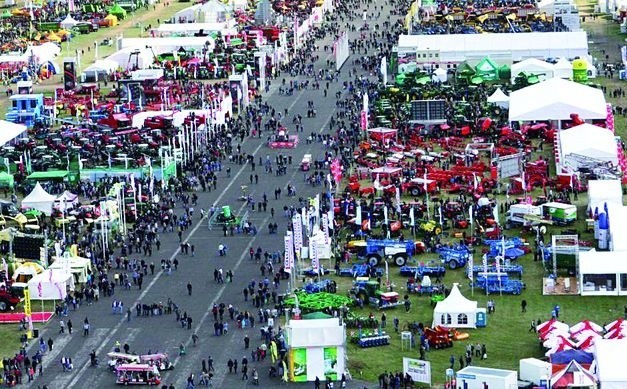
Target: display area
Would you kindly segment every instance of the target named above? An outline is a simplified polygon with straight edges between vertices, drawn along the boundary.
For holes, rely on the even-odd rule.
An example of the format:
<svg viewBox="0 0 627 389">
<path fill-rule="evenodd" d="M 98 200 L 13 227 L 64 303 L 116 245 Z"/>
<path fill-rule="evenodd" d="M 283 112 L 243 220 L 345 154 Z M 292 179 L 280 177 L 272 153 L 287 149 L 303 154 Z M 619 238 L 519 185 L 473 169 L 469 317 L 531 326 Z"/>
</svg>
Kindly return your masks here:
<svg viewBox="0 0 627 389">
<path fill-rule="evenodd" d="M 579 256 L 579 273 L 582 296 L 598 296 L 605 295 L 622 296 L 627 295 L 627 261 L 624 260 L 625 252 L 599 252 L 593 249 L 589 251 L 580 251 Z"/>
</svg>

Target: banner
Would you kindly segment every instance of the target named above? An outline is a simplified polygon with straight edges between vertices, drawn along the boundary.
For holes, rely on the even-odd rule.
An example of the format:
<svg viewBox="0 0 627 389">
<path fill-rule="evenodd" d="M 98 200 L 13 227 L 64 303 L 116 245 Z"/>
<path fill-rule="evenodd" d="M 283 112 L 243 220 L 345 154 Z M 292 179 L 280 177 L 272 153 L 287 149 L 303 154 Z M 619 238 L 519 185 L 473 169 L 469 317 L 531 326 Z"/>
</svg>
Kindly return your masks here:
<svg viewBox="0 0 627 389">
<path fill-rule="evenodd" d="M 488 271 L 487 254 L 484 254 L 482 258 L 483 271 L 484 271 L 487 275 Z"/>
<path fill-rule="evenodd" d="M 328 348 L 324 347 L 323 350 L 324 375 L 330 378 L 330 380 L 334 381 L 338 380 L 338 375 L 336 367 L 337 365 L 337 347 Z"/>
<path fill-rule="evenodd" d="M 474 260 L 473 255 L 470 255 L 469 259 L 468 260 L 468 277 L 472 282 L 474 279 Z"/>
<path fill-rule="evenodd" d="M 430 362 L 428 361 L 421 360 L 403 357 L 403 370 L 404 374 L 408 374 L 412 378 L 414 382 L 426 383 L 427 385 L 431 385 L 431 369 Z"/>
<path fill-rule="evenodd" d="M 292 376 L 293 382 L 307 382 L 307 349 L 303 348 L 292 349 Z"/>
<path fill-rule="evenodd" d="M 317 245 L 318 244 L 314 242 L 311 246 L 312 253 L 311 254 L 311 258 L 312 270 L 313 270 L 315 274 L 319 274 L 319 255 Z"/>
<path fill-rule="evenodd" d="M 284 238 L 284 243 L 285 247 L 284 248 L 285 252 L 284 257 L 284 268 L 285 272 L 290 273 L 291 273 L 291 256 L 290 252 L 292 251 L 292 244 L 291 237 L 287 235 Z"/>
<path fill-rule="evenodd" d="M 388 76 L 387 71 L 388 73 L 387 64 L 387 59 L 386 57 L 382 57 L 381 62 L 380 69 L 382 76 L 384 84 L 385 85 L 387 84 L 387 80 Z"/>
<path fill-rule="evenodd" d="M 297 212 L 292 219 L 293 229 L 294 245 L 296 252 L 300 252 L 300 251 L 303 246 L 303 235 L 301 215 Z"/>
<path fill-rule="evenodd" d="M 324 242 L 325 244 L 329 244 L 329 223 L 328 216 L 325 212 L 322 216 L 323 231 L 324 237 Z"/>
</svg>

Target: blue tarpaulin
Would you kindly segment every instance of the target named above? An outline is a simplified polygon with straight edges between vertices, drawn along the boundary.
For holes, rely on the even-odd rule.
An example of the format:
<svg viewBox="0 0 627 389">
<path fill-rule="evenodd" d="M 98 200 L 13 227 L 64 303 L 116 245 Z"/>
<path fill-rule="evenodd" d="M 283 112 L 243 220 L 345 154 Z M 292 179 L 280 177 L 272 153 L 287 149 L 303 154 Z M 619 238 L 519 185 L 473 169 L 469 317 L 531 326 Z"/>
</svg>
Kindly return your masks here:
<svg viewBox="0 0 627 389">
<path fill-rule="evenodd" d="M 580 364 L 590 364 L 593 362 L 594 358 L 593 354 L 579 350 L 571 349 L 555 353 L 550 356 L 550 362 L 553 364 L 567 364 L 574 360 Z"/>
</svg>

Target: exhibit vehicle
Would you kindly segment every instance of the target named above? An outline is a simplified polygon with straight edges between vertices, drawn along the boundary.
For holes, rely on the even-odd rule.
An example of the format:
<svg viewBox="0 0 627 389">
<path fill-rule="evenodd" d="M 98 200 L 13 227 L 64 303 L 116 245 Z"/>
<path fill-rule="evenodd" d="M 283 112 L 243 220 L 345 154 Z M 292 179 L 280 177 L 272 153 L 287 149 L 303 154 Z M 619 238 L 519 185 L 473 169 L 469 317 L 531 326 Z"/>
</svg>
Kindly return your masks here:
<svg viewBox="0 0 627 389">
<path fill-rule="evenodd" d="M 116 367 L 116 374 L 117 376 L 116 383 L 126 385 L 159 385 L 161 382 L 160 374 L 156 366 L 152 366 L 147 364 L 123 364 Z"/>
</svg>

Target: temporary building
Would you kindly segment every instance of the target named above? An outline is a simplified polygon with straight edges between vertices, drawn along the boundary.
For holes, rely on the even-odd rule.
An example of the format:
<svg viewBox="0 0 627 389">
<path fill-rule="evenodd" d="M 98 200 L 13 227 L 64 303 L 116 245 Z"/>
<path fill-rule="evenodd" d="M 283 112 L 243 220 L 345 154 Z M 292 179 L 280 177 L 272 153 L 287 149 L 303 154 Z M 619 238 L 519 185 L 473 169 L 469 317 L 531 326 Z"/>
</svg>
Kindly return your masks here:
<svg viewBox="0 0 627 389">
<path fill-rule="evenodd" d="M 178 37 L 185 36 L 193 36 L 198 33 L 208 34 L 209 35 L 216 33 L 220 33 L 224 36 L 229 35 L 236 35 L 238 31 L 234 18 L 225 22 L 215 23 L 188 23 L 166 24 L 162 24 L 157 28 L 152 30 L 154 35 L 155 34 L 160 37 L 165 37 L 174 36 Z M 209 36 L 203 38 L 207 41 L 213 42 L 213 38 Z"/>
<path fill-rule="evenodd" d="M 116 63 L 116 68 L 126 69 L 135 67 L 136 64 L 139 69 L 145 69 L 152 65 L 154 61 L 154 56 L 150 49 L 144 47 L 142 48 L 124 48 L 107 57 L 108 60 Z M 129 60 L 132 52 L 133 56 L 132 60 Z"/>
<path fill-rule="evenodd" d="M 73 206 L 78 203 L 78 195 L 72 193 L 66 190 L 58 197 L 57 196 L 55 207 L 62 211 Z"/>
<path fill-rule="evenodd" d="M 329 377 L 333 380 L 338 380 L 345 371 L 346 353 L 346 329 L 344 324 L 340 323 L 339 318 L 323 318 L 321 319 L 299 320 L 291 320 L 287 323 L 285 332 L 290 356 L 290 374 L 296 382 L 314 381 L 318 377 Z"/>
<path fill-rule="evenodd" d="M 607 113 L 606 101 L 602 90 L 558 78 L 552 79 L 512 92 L 510 96 L 509 117 L 509 122 L 524 121 L 563 120 L 571 120 L 571 114 L 578 114 L 580 118 L 585 120 L 606 119 Z"/>
<path fill-rule="evenodd" d="M 124 19 L 126 16 L 126 10 L 122 8 L 119 4 L 115 3 L 108 11 L 108 13 L 115 16 L 119 19 Z"/>
<path fill-rule="evenodd" d="M 46 42 L 42 44 L 35 46 L 29 46 L 26 50 L 24 54 L 27 58 L 34 57 L 36 63 L 38 64 L 47 62 L 53 60 L 60 53 L 61 49 L 58 44 L 51 42 Z"/>
<path fill-rule="evenodd" d="M 203 23 L 207 22 L 212 23 L 217 23 L 226 21 L 227 17 L 227 10 L 226 6 L 217 0 L 212 0 L 206 3 L 205 3 L 195 10 L 194 21 L 196 22 Z"/>
<path fill-rule="evenodd" d="M 454 283 L 449 295 L 442 301 L 438 302 L 434 310 L 433 317 L 433 326 L 439 325 L 447 327 L 460 328 L 476 328 L 476 317 L 478 310 L 476 301 L 472 301 L 464 297 L 460 291 L 457 283 Z"/>
<path fill-rule="evenodd" d="M 212 51 L 214 47 L 214 39 L 210 37 L 176 37 L 151 38 L 126 38 L 122 39 L 122 49 L 137 49 L 141 50 L 149 46 L 152 51 L 150 54 L 158 54 L 175 51 L 179 50 L 182 47 L 188 50 L 196 50 L 200 51 L 206 47 L 210 51 Z"/>
<path fill-rule="evenodd" d="M 53 263 L 48 267 L 51 269 L 56 269 L 63 270 L 72 274 L 74 278 L 75 283 L 83 284 L 87 282 L 88 274 L 91 267 L 91 261 L 87 258 L 76 256 L 63 256 L 61 257 L 55 257 Z"/>
<path fill-rule="evenodd" d="M 609 339 L 600 340 L 595 343 L 595 355 L 597 367 L 596 374 L 602 389 L 623 389 L 627 387 L 627 371 L 624 362 L 627 357 L 627 339 Z"/>
<path fill-rule="evenodd" d="M 195 4 L 195 5 L 185 8 L 175 13 L 172 19 L 174 20 L 174 24 L 179 24 L 179 21 L 184 22 L 182 24 L 196 21 L 195 18 L 196 11 L 200 8 L 202 4 Z"/>
<path fill-rule="evenodd" d="M 590 124 L 586 123 L 559 132 L 559 145 L 562 165 L 570 167 L 573 171 L 577 171 L 580 166 L 578 161 L 580 156 L 604 162 L 609 162 L 614 166 L 618 166 L 618 159 L 617 144 L 613 133 L 608 129 Z"/>
<path fill-rule="evenodd" d="M 509 96 L 508 96 L 503 92 L 501 88 L 497 88 L 497 89 L 492 95 L 488 97 L 487 102 L 494 104 L 502 108 L 506 108 L 509 107 Z"/>
<path fill-rule="evenodd" d="M 441 68 L 437 68 L 434 72 L 432 76 L 432 80 L 436 82 L 441 82 L 443 83 L 447 81 L 448 77 L 447 71 L 445 69 Z"/>
<path fill-rule="evenodd" d="M 627 206 L 623 206 L 614 204 L 608 204 L 608 210 L 607 210 L 610 226 L 609 230 L 610 238 L 609 248 L 611 251 L 624 253 L 627 252 L 627 234 L 627 223 L 623 222 L 627 219 Z M 601 208 L 599 208 L 599 209 L 601 213 Z"/>
<path fill-rule="evenodd" d="M 620 180 L 590 180 L 588 183 L 588 211 L 594 212 L 597 207 L 600 211 L 604 209 L 604 204 L 608 204 L 623 205 L 623 197 L 621 184 Z"/>
<path fill-rule="evenodd" d="M 544 61 L 534 58 L 529 58 L 522 61 L 512 65 L 511 70 L 511 82 L 513 83 L 515 79 L 520 73 L 524 73 L 528 75 L 535 75 L 542 81 L 553 78 L 554 72 L 554 65 Z"/>
<path fill-rule="evenodd" d="M 68 29 L 68 30 L 77 25 L 80 22 L 76 21 L 68 12 L 68 14 L 63 21 L 60 22 L 60 27 L 63 29 Z"/>
<path fill-rule="evenodd" d="M 36 300 L 63 300 L 67 295 L 68 291 L 74 291 L 74 280 L 71 274 L 60 270 L 47 269 L 43 272 L 35 276 L 28 281 L 28 287 L 31 299 Z"/>
<path fill-rule="evenodd" d="M 0 146 L 4 146 L 9 143 L 15 139 L 20 137 L 26 134 L 27 127 L 22 124 L 13 123 L 5 120 L 0 120 L 0 128 L 2 128 L 2 131 L 0 131 Z"/>
<path fill-rule="evenodd" d="M 85 69 L 82 73 L 86 77 L 92 77 L 97 79 L 101 75 L 108 75 L 114 72 L 119 66 L 118 62 L 108 59 L 102 59 L 96 61 Z"/>
<path fill-rule="evenodd" d="M 119 23 L 119 20 L 117 16 L 112 14 L 108 14 L 104 19 L 108 22 L 110 27 L 115 26 Z"/>
<path fill-rule="evenodd" d="M 499 388 L 508 389 L 517 388 L 517 381 L 518 375 L 516 371 L 490 368 L 475 366 L 468 366 L 462 369 L 461 369 L 456 372 L 456 380 L 459 388 L 470 389 Z"/>
<path fill-rule="evenodd" d="M 581 296 L 627 296 L 627 261 L 624 260 L 625 253 L 617 251 L 597 251 L 594 249 L 587 251 L 580 251 L 579 256 L 579 272 L 581 291 Z M 622 239 L 625 240 L 625 235 L 622 235 Z"/>
<path fill-rule="evenodd" d="M 50 194 L 43 188 L 38 181 L 30 194 L 23 199 L 21 205 L 23 209 L 34 209 L 39 211 L 48 216 L 50 216 L 52 212 L 52 207 L 56 199 L 56 196 Z"/>
<path fill-rule="evenodd" d="M 554 374 L 551 379 L 551 389 L 559 389 L 575 387 L 582 389 L 587 388 L 596 388 L 596 377 L 591 373 L 580 365 L 580 364 L 573 360 L 563 369 Z"/>
</svg>

